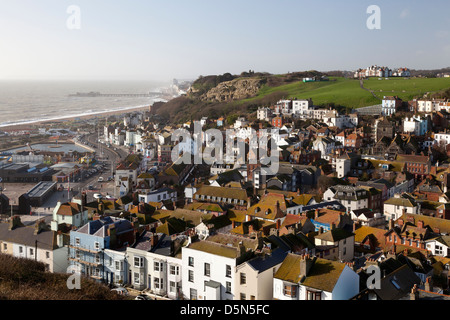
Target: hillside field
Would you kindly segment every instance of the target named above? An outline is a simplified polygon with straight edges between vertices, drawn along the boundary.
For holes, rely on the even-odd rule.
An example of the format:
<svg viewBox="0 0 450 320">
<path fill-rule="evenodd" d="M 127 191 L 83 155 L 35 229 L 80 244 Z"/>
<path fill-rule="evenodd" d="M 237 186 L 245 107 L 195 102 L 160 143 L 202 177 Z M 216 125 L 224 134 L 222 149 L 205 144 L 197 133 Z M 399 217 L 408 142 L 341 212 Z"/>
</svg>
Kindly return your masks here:
<svg viewBox="0 0 450 320">
<path fill-rule="evenodd" d="M 304 83 L 301 81 L 275 87 L 263 86 L 256 97 L 244 100 L 246 102 L 261 98 L 272 93 L 279 92 L 284 92 L 288 95 L 284 98 L 312 99 L 315 105 L 327 105 L 332 104 L 354 109 L 372 105 L 380 104 L 383 96 L 390 96 L 395 95 L 406 101 L 422 96 L 427 93 L 434 93 L 445 89 L 450 88 L 450 78 L 392 78 L 379 80 L 378 78 L 372 78 L 363 81 L 364 87 L 374 92 L 373 94 L 368 91 L 361 88 L 359 80 L 336 77 L 330 77 L 330 81 Z"/>
</svg>

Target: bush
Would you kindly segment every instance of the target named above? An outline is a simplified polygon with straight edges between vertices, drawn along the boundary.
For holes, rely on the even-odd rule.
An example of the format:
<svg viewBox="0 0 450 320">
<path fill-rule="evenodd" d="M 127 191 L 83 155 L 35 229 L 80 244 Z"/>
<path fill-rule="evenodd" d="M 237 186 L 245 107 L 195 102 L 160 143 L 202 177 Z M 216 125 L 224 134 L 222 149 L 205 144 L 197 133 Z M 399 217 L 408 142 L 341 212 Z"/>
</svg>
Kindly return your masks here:
<svg viewBox="0 0 450 320">
<path fill-rule="evenodd" d="M 46 272 L 44 264 L 30 259 L 18 258 L 3 254 L 0 254 L 0 300 L 120 300 L 125 299 L 111 291 L 108 287 L 104 285 L 87 278 L 81 278 L 81 289 L 77 290 L 70 290 L 67 286 L 67 280 L 71 274 L 59 274 Z"/>
</svg>

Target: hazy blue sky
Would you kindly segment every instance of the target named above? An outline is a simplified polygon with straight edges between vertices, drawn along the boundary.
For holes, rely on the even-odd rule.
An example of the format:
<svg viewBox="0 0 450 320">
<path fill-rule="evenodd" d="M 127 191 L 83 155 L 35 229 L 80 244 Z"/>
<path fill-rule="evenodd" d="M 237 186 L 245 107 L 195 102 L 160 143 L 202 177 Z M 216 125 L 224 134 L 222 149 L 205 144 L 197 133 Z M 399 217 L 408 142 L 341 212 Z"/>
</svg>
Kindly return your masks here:
<svg viewBox="0 0 450 320">
<path fill-rule="evenodd" d="M 278 73 L 316 69 L 322 71 L 341 69 L 352 70 L 374 64 L 396 67 L 405 66 L 415 69 L 449 67 L 450 63 L 450 0 L 347 1 L 255 0 L 127 0 L 0 0 L 0 78 L 67 79 L 144 79 L 165 80 L 173 78 L 195 78 L 201 75 L 243 72 L 248 69 Z M 366 13 L 368 5 L 378 5 L 381 10 L 381 30 L 370 30 L 365 26 L 370 14 Z M 80 29 L 71 30 L 65 25 L 70 16 L 66 10 L 71 4 L 80 7 Z"/>
</svg>

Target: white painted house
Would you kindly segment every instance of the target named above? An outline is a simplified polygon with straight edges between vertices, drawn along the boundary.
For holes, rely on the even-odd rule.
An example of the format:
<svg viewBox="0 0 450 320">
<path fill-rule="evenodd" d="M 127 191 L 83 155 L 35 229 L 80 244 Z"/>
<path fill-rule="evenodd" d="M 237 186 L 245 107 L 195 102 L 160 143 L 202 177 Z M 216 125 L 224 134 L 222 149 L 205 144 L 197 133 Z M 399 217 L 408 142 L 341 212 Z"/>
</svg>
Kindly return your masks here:
<svg viewBox="0 0 450 320">
<path fill-rule="evenodd" d="M 184 299 L 195 300 L 228 300 L 239 299 L 235 293 L 235 285 L 236 267 L 242 262 L 246 261 L 247 250 L 251 250 L 254 246 L 254 241 L 243 237 L 238 237 L 219 234 L 205 240 L 193 242 L 186 247 L 182 247 L 182 291 Z"/>
<path fill-rule="evenodd" d="M 335 200 L 340 202 L 346 208 L 348 213 L 353 210 L 368 208 L 370 195 L 369 191 L 361 187 L 356 187 L 349 185 L 337 185 L 328 188 L 323 194 L 323 198 L 327 201 L 331 201 Z"/>
<path fill-rule="evenodd" d="M 176 240 L 169 237 L 163 234 L 156 234 L 146 231 L 137 244 L 127 248 L 127 256 L 131 278 L 130 284 L 137 290 L 142 290 L 146 289 L 159 296 L 166 296 L 170 299 L 176 299 L 181 296 L 182 270 L 182 262 L 177 252 Z"/>
<path fill-rule="evenodd" d="M 14 216 L 9 223 L 0 223 L 0 253 L 10 255 L 19 258 L 23 258 L 35 260 L 44 264 L 47 271 L 57 273 L 66 273 L 69 265 L 68 260 L 68 249 L 62 245 L 62 241 L 58 240 L 56 232 L 49 229 L 43 219 L 38 220 L 34 226 L 24 226 L 21 222 L 19 216 Z"/>
<path fill-rule="evenodd" d="M 440 132 L 442 133 L 436 133 L 434 136 L 434 144 L 442 144 L 446 145 L 450 144 L 450 133 L 444 132 Z"/>
<path fill-rule="evenodd" d="M 333 153 L 336 146 L 336 141 L 328 137 L 318 137 L 316 138 L 318 139 L 314 140 L 312 150 L 316 150 L 321 152 L 321 158 L 327 160 L 329 160 L 331 154 Z"/>
<path fill-rule="evenodd" d="M 419 136 L 423 135 L 427 132 L 428 128 L 428 121 L 426 118 L 418 116 L 413 116 L 410 118 L 406 117 L 403 121 L 403 128 L 404 132 L 408 133 L 412 133 L 417 136 Z"/>
<path fill-rule="evenodd" d="M 320 258 L 291 254 L 289 253 L 274 276 L 273 292 L 273 298 L 280 300 L 347 300 L 359 293 L 359 275 L 346 264 L 335 261 Z"/>
<path fill-rule="evenodd" d="M 427 250 L 429 250 L 434 256 L 449 257 L 450 257 L 450 236 L 448 235 L 441 235 L 441 236 L 431 239 L 425 241 Z"/>
<path fill-rule="evenodd" d="M 82 208 L 81 204 L 81 200 L 76 199 L 72 202 L 63 203 L 58 202 L 56 206 L 53 211 L 53 218 L 51 222 L 51 229 L 54 231 L 58 231 L 58 227 L 60 224 L 64 224 L 72 226 L 78 228 L 84 225 L 88 222 L 88 212 L 87 208 Z"/>
<path fill-rule="evenodd" d="M 396 220 L 400 218 L 404 213 L 414 214 L 418 214 L 420 211 L 420 204 L 415 202 L 412 198 L 405 195 L 395 194 L 394 197 L 387 200 L 384 203 L 383 213 L 387 220 L 392 220 L 390 219 Z"/>
<path fill-rule="evenodd" d="M 144 203 L 153 202 L 159 202 L 169 200 L 176 201 L 177 199 L 177 191 L 173 189 L 166 187 L 165 187 L 147 193 L 143 193 L 138 195 L 139 202 L 146 202 Z"/>
<path fill-rule="evenodd" d="M 294 117 L 301 118 L 306 118 L 308 114 L 308 111 L 311 109 L 312 105 L 312 101 L 308 100 L 292 100 L 291 107 L 292 105 L 292 113 Z"/>
</svg>

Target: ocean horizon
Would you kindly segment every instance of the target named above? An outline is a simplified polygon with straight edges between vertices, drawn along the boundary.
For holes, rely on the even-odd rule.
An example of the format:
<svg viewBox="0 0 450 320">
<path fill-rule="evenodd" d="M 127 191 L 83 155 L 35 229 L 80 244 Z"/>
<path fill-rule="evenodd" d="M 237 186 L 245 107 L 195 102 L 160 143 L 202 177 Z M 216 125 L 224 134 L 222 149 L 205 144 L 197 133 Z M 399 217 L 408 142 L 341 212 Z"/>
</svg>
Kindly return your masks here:
<svg viewBox="0 0 450 320">
<path fill-rule="evenodd" d="M 137 94 L 144 94 L 150 92 L 160 92 L 162 88 L 166 88 L 172 83 L 161 81 L 138 81 L 98 80 L 94 81 L 68 80 L 61 81 L 51 80 L 0 80 L 0 128 L 9 126 L 35 123 L 35 122 L 56 120 L 73 117 L 78 117 L 131 109 L 148 106 L 161 99 L 157 97 L 84 97 L 68 96 L 80 92 L 99 92 L 103 94 L 122 94 L 126 93 Z"/>
</svg>

